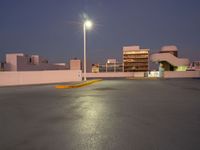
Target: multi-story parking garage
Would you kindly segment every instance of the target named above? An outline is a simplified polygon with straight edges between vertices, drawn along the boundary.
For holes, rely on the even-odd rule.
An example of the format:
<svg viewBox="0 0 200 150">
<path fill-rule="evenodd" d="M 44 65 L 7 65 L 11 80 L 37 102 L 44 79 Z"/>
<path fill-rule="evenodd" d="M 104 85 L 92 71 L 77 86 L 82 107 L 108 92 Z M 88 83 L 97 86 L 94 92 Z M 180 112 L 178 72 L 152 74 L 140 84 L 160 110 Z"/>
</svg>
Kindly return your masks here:
<svg viewBox="0 0 200 150">
<path fill-rule="evenodd" d="M 149 49 L 140 49 L 140 47 L 138 46 L 130 46 L 126 47 L 123 47 L 123 60 L 124 68 L 124 72 L 143 72 L 148 71 L 149 61 Z"/>
</svg>

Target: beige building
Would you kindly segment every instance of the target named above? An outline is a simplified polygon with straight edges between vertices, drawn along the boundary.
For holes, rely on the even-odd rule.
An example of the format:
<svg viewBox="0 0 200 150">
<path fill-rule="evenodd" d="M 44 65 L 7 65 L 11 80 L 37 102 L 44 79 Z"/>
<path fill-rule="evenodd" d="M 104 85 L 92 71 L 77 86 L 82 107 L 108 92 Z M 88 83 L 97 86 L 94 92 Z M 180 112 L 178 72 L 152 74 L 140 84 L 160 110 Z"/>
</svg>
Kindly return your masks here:
<svg viewBox="0 0 200 150">
<path fill-rule="evenodd" d="M 92 64 L 92 73 L 99 73 L 100 72 L 99 68 L 99 64 Z"/>
<path fill-rule="evenodd" d="M 1 66 L 3 66 L 3 70 L 6 71 L 33 71 L 50 70 L 66 70 L 66 64 L 62 63 L 63 64 L 49 64 L 47 59 L 45 59 L 42 57 L 38 55 L 35 55 L 29 56 L 25 54 L 21 53 L 12 53 L 10 54 L 6 54 L 6 62 L 2 65 L 1 63 Z"/>
<path fill-rule="evenodd" d="M 81 70 L 81 60 L 77 59 L 71 59 L 70 62 L 70 70 Z"/>
<path fill-rule="evenodd" d="M 141 49 L 140 46 L 125 46 L 127 47 L 123 47 L 123 60 L 124 68 L 124 72 L 143 72 L 148 71 L 149 61 L 149 49 Z"/>
</svg>

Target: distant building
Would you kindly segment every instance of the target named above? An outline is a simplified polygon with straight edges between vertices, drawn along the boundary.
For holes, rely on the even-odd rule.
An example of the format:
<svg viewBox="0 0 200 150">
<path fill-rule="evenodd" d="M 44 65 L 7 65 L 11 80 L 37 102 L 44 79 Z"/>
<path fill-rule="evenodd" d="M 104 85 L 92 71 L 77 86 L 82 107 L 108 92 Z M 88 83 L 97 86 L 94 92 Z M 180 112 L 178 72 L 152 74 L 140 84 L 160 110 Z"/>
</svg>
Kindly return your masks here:
<svg viewBox="0 0 200 150">
<path fill-rule="evenodd" d="M 117 60 L 115 59 L 107 59 L 107 64 L 113 64 L 117 63 Z"/>
<path fill-rule="evenodd" d="M 128 47 L 123 47 L 123 60 L 124 68 L 124 72 L 144 72 L 148 71 L 149 59 L 149 49 L 140 49 L 140 47 L 138 46 L 126 46 Z"/>
<path fill-rule="evenodd" d="M 196 61 L 192 62 L 189 66 L 188 70 L 194 71 L 199 70 L 200 70 L 200 61 Z"/>
<path fill-rule="evenodd" d="M 70 70 L 81 70 L 81 60 L 74 58 L 76 59 L 71 59 L 70 62 Z"/>
<path fill-rule="evenodd" d="M 47 59 L 45 59 L 42 57 L 38 55 L 35 55 L 29 56 L 25 54 L 21 53 L 14 53 L 10 54 L 6 54 L 6 61 L 3 65 L 1 64 L 4 68 L 2 69 L 5 71 L 32 71 L 49 70 L 65 70 L 66 68 L 66 64 L 49 64 Z"/>
<path fill-rule="evenodd" d="M 123 64 L 116 61 L 118 60 L 114 59 L 107 59 L 106 63 L 104 64 L 92 64 L 92 71 L 93 73 L 104 72 L 123 72 Z"/>
<path fill-rule="evenodd" d="M 115 59 L 107 59 L 107 61 L 105 65 L 106 65 L 105 68 L 106 66 L 105 70 L 106 68 L 106 72 L 116 72 L 116 66 L 117 60 Z"/>
<path fill-rule="evenodd" d="M 99 73 L 100 71 L 99 64 L 92 64 L 92 73 Z"/>
</svg>

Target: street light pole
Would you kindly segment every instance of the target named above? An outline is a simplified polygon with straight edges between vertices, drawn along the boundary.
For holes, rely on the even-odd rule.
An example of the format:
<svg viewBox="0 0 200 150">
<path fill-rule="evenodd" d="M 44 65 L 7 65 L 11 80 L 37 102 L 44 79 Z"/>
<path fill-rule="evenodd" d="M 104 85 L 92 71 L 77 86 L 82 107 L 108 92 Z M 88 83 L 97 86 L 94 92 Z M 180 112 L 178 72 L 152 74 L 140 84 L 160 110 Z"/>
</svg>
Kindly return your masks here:
<svg viewBox="0 0 200 150">
<path fill-rule="evenodd" d="M 84 81 L 88 80 L 86 78 L 86 26 L 85 21 L 83 26 L 84 38 Z"/>
<path fill-rule="evenodd" d="M 86 81 L 87 80 L 86 75 L 86 69 L 87 71 L 86 66 L 87 68 L 86 59 L 86 51 L 87 47 L 86 43 L 87 45 L 86 36 L 86 30 L 91 28 L 92 26 L 92 22 L 90 20 L 86 20 L 86 22 L 85 20 L 83 25 L 84 39 L 84 81 Z"/>
</svg>

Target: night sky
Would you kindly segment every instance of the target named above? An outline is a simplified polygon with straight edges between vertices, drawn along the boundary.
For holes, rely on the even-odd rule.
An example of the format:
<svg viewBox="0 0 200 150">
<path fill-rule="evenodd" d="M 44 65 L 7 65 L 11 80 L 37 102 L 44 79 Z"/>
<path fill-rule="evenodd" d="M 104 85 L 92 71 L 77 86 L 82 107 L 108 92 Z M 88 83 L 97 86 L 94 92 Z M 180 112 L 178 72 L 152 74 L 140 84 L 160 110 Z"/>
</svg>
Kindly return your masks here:
<svg viewBox="0 0 200 150">
<path fill-rule="evenodd" d="M 117 58 L 120 62 L 122 59 L 122 47 L 130 45 L 139 45 L 144 48 L 150 48 L 151 53 L 157 52 L 163 45 L 173 44 L 178 46 L 180 57 L 188 57 L 192 60 L 200 60 L 200 0 L 0 0 L 0 60 L 4 60 L 4 55 L 9 52 L 23 52 L 27 54 L 38 54 L 48 58 L 50 62 L 67 62 L 71 58 L 82 58 L 83 54 L 83 39 L 82 22 L 85 15 L 89 16 L 95 23 L 94 28 L 88 32 L 88 49 L 87 54 L 89 63 L 104 63 L 107 58 Z"/>
</svg>

